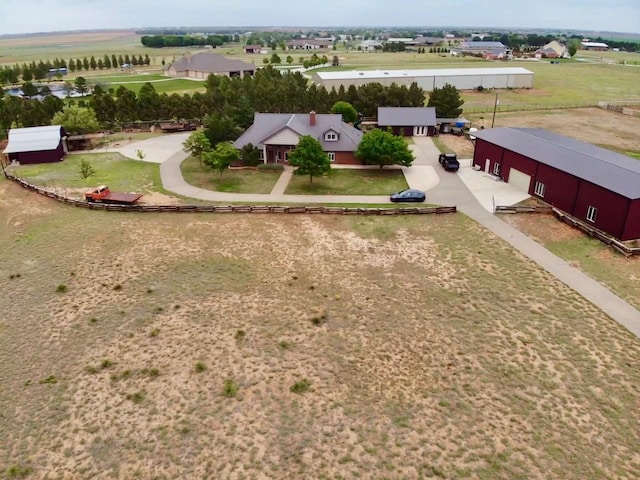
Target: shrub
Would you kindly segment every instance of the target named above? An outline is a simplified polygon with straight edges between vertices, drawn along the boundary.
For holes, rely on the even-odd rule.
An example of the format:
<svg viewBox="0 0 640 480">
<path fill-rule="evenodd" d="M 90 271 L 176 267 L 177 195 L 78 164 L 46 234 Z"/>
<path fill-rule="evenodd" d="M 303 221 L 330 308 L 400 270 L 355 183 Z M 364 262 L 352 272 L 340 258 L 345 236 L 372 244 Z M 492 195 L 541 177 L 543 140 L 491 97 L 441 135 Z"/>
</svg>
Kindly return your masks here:
<svg viewBox="0 0 640 480">
<path fill-rule="evenodd" d="M 311 383 L 308 379 L 305 378 L 296 382 L 290 387 L 290 391 L 294 393 L 300 394 L 305 392 L 309 390 Z"/>
<path fill-rule="evenodd" d="M 117 284 L 113 286 L 113 290 L 115 291 L 118 291 L 122 290 L 122 286 L 121 284 Z"/>
<path fill-rule="evenodd" d="M 285 340 L 283 340 L 279 342 L 278 345 L 280 348 L 285 350 L 291 348 L 291 343 Z"/>
<path fill-rule="evenodd" d="M 327 321 L 328 317 L 327 311 L 321 314 L 322 315 L 316 316 L 311 318 L 311 323 L 314 325 L 318 326 L 323 324 Z"/>
<path fill-rule="evenodd" d="M 155 329 L 151 330 L 150 335 L 152 337 L 157 337 L 159 335 L 160 331 L 158 328 L 153 328 Z"/>
<path fill-rule="evenodd" d="M 6 471 L 7 478 L 22 478 L 26 477 L 33 472 L 33 468 L 29 466 L 11 465 Z"/>
<path fill-rule="evenodd" d="M 56 292 L 59 293 L 65 293 L 67 290 L 67 286 L 63 284 L 59 284 L 56 289 Z"/>
<path fill-rule="evenodd" d="M 195 365 L 195 371 L 199 373 L 203 372 L 207 369 L 206 365 L 202 362 L 197 362 Z"/>
<path fill-rule="evenodd" d="M 140 404 L 144 399 L 145 397 L 145 393 L 141 391 L 137 391 L 139 392 L 130 393 L 126 395 L 126 398 L 136 404 Z"/>
<path fill-rule="evenodd" d="M 245 331 L 240 329 L 241 330 L 237 330 L 234 336 L 235 339 L 239 341 L 244 339 L 246 337 L 246 333 Z"/>
<path fill-rule="evenodd" d="M 223 395 L 228 398 L 230 398 L 235 397 L 239 388 L 233 379 L 226 379 L 223 388 Z"/>
<path fill-rule="evenodd" d="M 112 361 L 108 359 L 104 359 L 101 364 L 101 368 L 104 369 L 111 367 L 113 364 L 113 362 Z"/>
<path fill-rule="evenodd" d="M 57 379 L 52 375 L 51 375 L 46 378 L 42 380 L 39 381 L 40 384 L 55 384 L 57 383 Z"/>
</svg>

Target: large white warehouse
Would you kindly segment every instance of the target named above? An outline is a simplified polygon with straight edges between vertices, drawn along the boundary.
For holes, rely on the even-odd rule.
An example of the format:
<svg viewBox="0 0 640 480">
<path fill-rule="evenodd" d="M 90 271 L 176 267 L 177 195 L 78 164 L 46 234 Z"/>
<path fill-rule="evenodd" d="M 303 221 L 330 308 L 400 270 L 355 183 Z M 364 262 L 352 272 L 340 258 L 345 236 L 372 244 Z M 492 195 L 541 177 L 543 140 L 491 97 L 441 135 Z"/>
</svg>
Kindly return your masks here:
<svg viewBox="0 0 640 480">
<path fill-rule="evenodd" d="M 534 73 L 522 67 L 500 67 L 496 68 L 467 68 L 445 69 L 397 70 L 347 71 L 339 71 L 317 72 L 312 75 L 312 79 L 316 84 L 325 86 L 328 90 L 333 87 L 337 89 L 342 85 L 347 89 L 350 85 L 359 86 L 375 82 L 387 85 L 394 83 L 408 86 L 415 81 L 423 90 L 428 91 L 442 87 L 446 84 L 450 84 L 461 90 L 469 90 L 481 87 L 486 89 L 493 88 L 532 88 Z"/>
</svg>

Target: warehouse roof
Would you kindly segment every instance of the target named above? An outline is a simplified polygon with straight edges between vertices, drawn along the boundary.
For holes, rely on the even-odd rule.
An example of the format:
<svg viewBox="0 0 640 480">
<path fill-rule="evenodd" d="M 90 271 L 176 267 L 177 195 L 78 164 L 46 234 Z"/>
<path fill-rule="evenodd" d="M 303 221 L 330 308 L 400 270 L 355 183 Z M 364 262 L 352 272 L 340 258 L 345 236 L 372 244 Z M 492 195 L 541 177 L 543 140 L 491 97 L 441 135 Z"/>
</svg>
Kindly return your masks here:
<svg viewBox="0 0 640 480">
<path fill-rule="evenodd" d="M 367 79 L 416 77 L 449 76 L 466 76 L 489 75 L 533 75 L 533 72 L 521 67 L 499 67 L 495 68 L 466 68 L 444 69 L 428 69 L 406 70 L 382 70 L 360 71 L 355 70 L 347 71 L 340 71 L 318 72 L 314 73 L 322 80 L 334 80 L 355 79 L 360 78 Z"/>
<path fill-rule="evenodd" d="M 640 161 L 624 155 L 587 143 L 553 133 L 543 129 L 525 128 L 506 128 L 482 129 L 473 134 L 480 139 L 520 154 L 589 182 L 607 189 L 630 199 L 640 198 Z"/>
<path fill-rule="evenodd" d="M 55 150 L 58 146 L 62 137 L 64 136 L 64 129 L 60 126 L 44 126 L 40 127 L 17 128 L 9 130 L 8 139 L 8 144 L 3 153 L 7 154 L 12 153 Z"/>
<path fill-rule="evenodd" d="M 222 73 L 238 71 L 254 71 L 256 66 L 238 59 L 231 59 L 219 54 L 206 52 L 201 52 L 189 56 L 185 56 L 175 61 L 166 68 L 172 67 L 177 71 L 199 71 L 211 73 Z"/>
</svg>

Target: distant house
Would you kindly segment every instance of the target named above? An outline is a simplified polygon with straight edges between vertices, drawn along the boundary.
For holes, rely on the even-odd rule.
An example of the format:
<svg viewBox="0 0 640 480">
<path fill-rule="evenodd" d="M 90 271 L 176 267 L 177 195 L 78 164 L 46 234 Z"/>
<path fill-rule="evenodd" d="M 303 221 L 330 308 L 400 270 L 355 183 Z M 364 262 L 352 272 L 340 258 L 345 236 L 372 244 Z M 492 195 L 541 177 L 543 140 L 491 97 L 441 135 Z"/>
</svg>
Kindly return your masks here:
<svg viewBox="0 0 640 480">
<path fill-rule="evenodd" d="M 330 48 L 333 44 L 333 40 L 326 38 L 320 38 L 316 39 L 294 39 L 286 43 L 287 50 L 311 50 L 326 49 Z"/>
<path fill-rule="evenodd" d="M 555 40 L 554 40 L 536 51 L 535 53 L 536 57 L 547 58 L 569 58 L 569 54 L 568 49 L 565 45 Z"/>
<path fill-rule="evenodd" d="M 51 78 L 59 76 L 63 76 L 67 75 L 68 72 L 66 67 L 59 67 L 61 68 L 56 68 L 48 69 L 47 76 L 49 78 Z"/>
<path fill-rule="evenodd" d="M 469 55 L 478 56 L 489 59 L 507 59 L 509 60 L 513 58 L 512 51 L 500 42 L 488 41 L 463 41 L 456 47 L 451 49 L 450 51 L 452 55 Z"/>
<path fill-rule="evenodd" d="M 432 46 L 439 45 L 444 42 L 443 38 L 436 37 L 422 36 L 417 36 L 412 42 L 407 45 L 421 46 L 419 47 L 428 46 Z"/>
<path fill-rule="evenodd" d="M 363 40 L 357 47 L 358 50 L 365 52 L 374 52 L 382 48 L 382 42 L 377 40 Z"/>
<path fill-rule="evenodd" d="M 206 52 L 202 52 L 193 55 L 185 56 L 166 67 L 165 72 L 166 76 L 205 79 L 211 74 L 233 77 L 243 77 L 246 75 L 252 76 L 256 69 L 256 65 L 235 59 L 231 59 L 219 54 Z"/>
<path fill-rule="evenodd" d="M 475 168 L 500 177 L 506 182 L 607 233 L 623 241 L 640 238 L 640 162 L 630 157 L 580 141 L 537 128 L 496 128 L 477 131 L 473 161 Z"/>
<path fill-rule="evenodd" d="M 261 51 L 263 47 L 260 45 L 245 45 L 244 49 L 244 53 L 249 54 L 259 54 Z"/>
<path fill-rule="evenodd" d="M 9 130 L 8 139 L 8 144 L 3 153 L 8 156 L 9 161 L 15 161 L 21 164 L 26 164 L 49 163 L 62 161 L 67 152 L 66 137 L 66 133 L 62 126 L 43 126 L 41 127 L 15 128 Z"/>
<path fill-rule="evenodd" d="M 273 113 L 256 113 L 253 125 L 239 138 L 234 142 L 234 146 L 239 149 L 250 143 L 261 150 L 260 159 L 265 163 L 288 163 L 288 153 L 296 147 L 301 136 L 310 135 L 319 141 L 332 162 L 339 164 L 361 164 L 360 160 L 355 157 L 354 153 L 358 146 L 362 137 L 362 132 L 342 120 L 342 115 L 336 114 L 317 114 L 313 111 L 307 114 Z"/>
<path fill-rule="evenodd" d="M 390 128 L 395 135 L 410 136 L 433 136 L 436 132 L 436 119 L 435 108 L 431 107 L 378 107 L 377 123 L 378 127 L 383 129 Z"/>
<path fill-rule="evenodd" d="M 608 44 L 600 42 L 581 41 L 581 48 L 585 50 L 605 51 L 609 48 Z"/>
</svg>

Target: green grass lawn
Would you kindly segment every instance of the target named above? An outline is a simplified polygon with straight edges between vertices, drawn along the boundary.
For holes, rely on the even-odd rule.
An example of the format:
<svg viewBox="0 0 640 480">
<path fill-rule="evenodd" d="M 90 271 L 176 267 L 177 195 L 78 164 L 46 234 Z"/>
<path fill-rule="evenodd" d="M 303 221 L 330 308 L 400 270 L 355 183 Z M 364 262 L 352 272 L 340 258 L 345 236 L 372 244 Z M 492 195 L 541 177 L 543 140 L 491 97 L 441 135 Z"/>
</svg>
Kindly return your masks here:
<svg viewBox="0 0 640 480">
<path fill-rule="evenodd" d="M 227 170 L 221 175 L 217 172 L 205 166 L 201 166 L 198 160 L 194 157 L 188 157 L 181 165 L 181 169 L 184 179 L 190 184 L 202 188 L 215 191 L 237 193 L 250 193 L 263 194 L 270 193 L 281 174 L 281 171 L 253 170 L 254 169 Z"/>
<path fill-rule="evenodd" d="M 401 170 L 397 169 L 334 169 L 326 176 L 313 178 L 313 182 L 309 184 L 309 177 L 294 175 L 285 192 L 287 194 L 343 195 L 385 195 L 406 189 L 408 186 Z"/>
<path fill-rule="evenodd" d="M 12 167 L 11 171 L 17 176 L 37 185 L 54 188 L 77 188 L 90 187 L 98 185 L 107 185 L 114 191 L 138 192 L 143 193 L 151 191 L 162 191 L 159 168 L 158 164 L 142 162 L 128 159 L 118 153 L 101 153 L 99 154 L 75 154 L 67 156 L 63 162 Z M 83 159 L 89 161 L 96 171 L 96 175 L 84 180 L 80 174 L 80 164 Z"/>
</svg>

